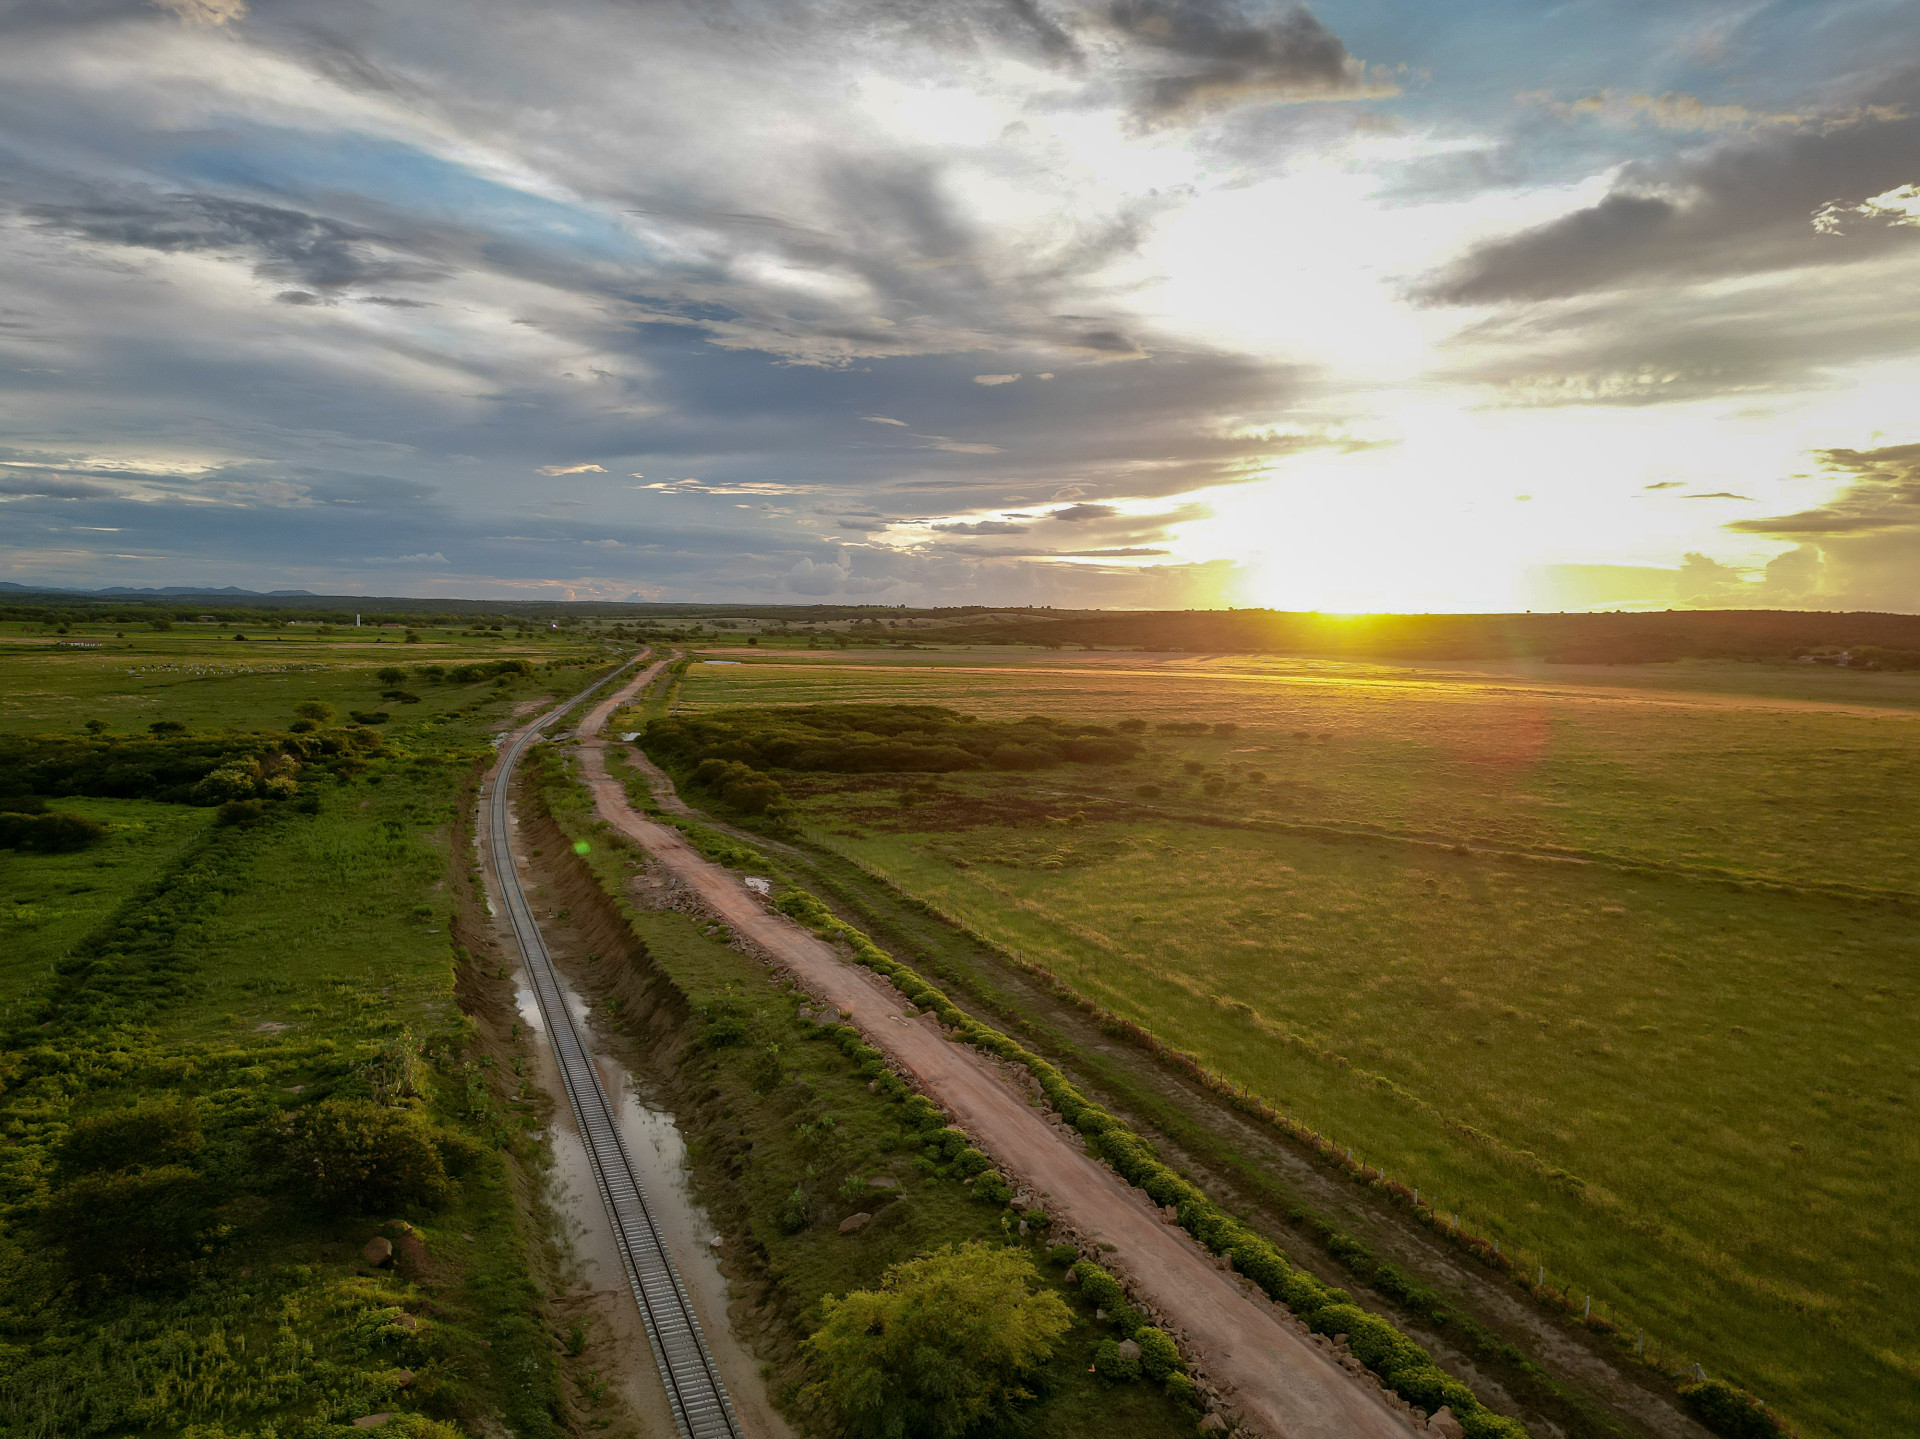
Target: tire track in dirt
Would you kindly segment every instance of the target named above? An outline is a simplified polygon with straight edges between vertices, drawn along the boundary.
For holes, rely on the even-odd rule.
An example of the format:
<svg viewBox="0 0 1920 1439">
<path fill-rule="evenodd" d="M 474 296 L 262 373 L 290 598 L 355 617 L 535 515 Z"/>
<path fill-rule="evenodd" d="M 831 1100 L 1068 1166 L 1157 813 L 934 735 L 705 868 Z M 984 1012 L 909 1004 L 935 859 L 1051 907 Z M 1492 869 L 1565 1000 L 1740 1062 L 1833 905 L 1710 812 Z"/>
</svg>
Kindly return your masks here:
<svg viewBox="0 0 1920 1439">
<path fill-rule="evenodd" d="M 576 732 L 582 779 L 592 796 L 597 817 L 641 846 L 736 932 L 790 971 L 806 990 L 839 1009 L 866 1039 L 914 1078 L 1011 1175 L 1049 1200 L 1049 1208 L 1087 1239 L 1116 1246 L 1118 1268 L 1185 1339 L 1186 1350 L 1247 1424 L 1277 1439 L 1397 1439 L 1425 1430 L 1421 1417 L 1366 1376 L 1351 1374 L 1312 1341 L 1302 1325 L 1235 1276 L 1116 1175 L 1086 1154 L 983 1054 L 949 1039 L 928 1017 L 908 1019 L 899 993 L 784 916 L 770 912 L 727 871 L 696 853 L 676 830 L 634 813 L 622 785 L 607 772 L 601 731 L 610 715 L 651 680 L 665 661 L 656 661 L 626 687 L 590 709 Z"/>
</svg>

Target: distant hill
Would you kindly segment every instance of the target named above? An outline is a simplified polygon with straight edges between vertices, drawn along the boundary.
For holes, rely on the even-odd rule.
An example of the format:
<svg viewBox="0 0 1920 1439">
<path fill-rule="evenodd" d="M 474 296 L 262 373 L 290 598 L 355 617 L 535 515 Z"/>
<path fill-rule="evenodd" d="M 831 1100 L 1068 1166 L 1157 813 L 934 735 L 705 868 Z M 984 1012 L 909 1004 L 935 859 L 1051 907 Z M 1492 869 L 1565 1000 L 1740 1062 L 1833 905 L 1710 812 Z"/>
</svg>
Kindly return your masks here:
<svg viewBox="0 0 1920 1439">
<path fill-rule="evenodd" d="M 313 597 L 313 592 L 302 589 L 259 592 L 231 586 L 215 588 L 209 587 L 177 586 L 142 588 L 118 586 L 89 591 L 60 588 L 26 586 L 11 582 L 0 582 L 0 591 L 17 594 L 116 597 L 138 596 L 179 597 L 201 596 L 255 598 Z"/>
<path fill-rule="evenodd" d="M 224 623 L 258 622 L 276 614 L 351 624 L 357 614 L 371 624 L 618 621 L 682 631 L 703 622 L 746 619 L 801 627 L 853 620 L 836 635 L 858 644 L 1008 644 L 1163 652 L 1285 653 L 1424 662 L 1530 659 L 1573 664 L 1657 663 L 1685 659 L 1783 660 L 1814 656 L 1859 668 L 1920 669 L 1920 616 L 1869 612 L 1749 610 L 1531 614 L 1392 614 L 1349 616 L 1264 610 L 1130 611 L 974 606 L 926 608 L 880 605 L 807 605 L 464 599 L 315 594 L 301 589 L 260 593 L 236 587 L 116 587 L 94 591 L 40 588 L 0 581 L 0 614 L 16 619 L 141 620 L 162 613 L 188 620 L 205 611 Z"/>
</svg>

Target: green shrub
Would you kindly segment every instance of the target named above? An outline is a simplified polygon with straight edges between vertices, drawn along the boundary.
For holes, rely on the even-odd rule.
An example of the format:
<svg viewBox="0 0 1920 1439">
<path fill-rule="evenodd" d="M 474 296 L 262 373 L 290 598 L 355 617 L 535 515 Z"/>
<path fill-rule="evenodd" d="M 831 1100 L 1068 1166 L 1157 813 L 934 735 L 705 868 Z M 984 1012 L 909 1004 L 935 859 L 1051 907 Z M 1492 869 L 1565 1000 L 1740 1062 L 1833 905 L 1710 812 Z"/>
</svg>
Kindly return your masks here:
<svg viewBox="0 0 1920 1439">
<path fill-rule="evenodd" d="M 1713 1433 L 1727 1439 L 1774 1439 L 1789 1432 L 1759 1398 L 1725 1381 L 1710 1378 L 1702 1381 L 1681 1385 L 1680 1394 L 1683 1407 Z"/>
<path fill-rule="evenodd" d="M 1141 1377 L 1142 1367 L 1139 1360 L 1122 1355 L 1118 1342 L 1111 1338 L 1100 1340 L 1096 1347 L 1093 1361 L 1095 1370 L 1101 1378 L 1113 1383 L 1135 1382 Z"/>
<path fill-rule="evenodd" d="M 991 1166 L 991 1160 L 982 1152 L 969 1146 L 963 1148 L 953 1160 L 956 1169 L 962 1178 L 969 1178 L 981 1174 Z"/>
<path fill-rule="evenodd" d="M 1050 1247 L 1047 1252 L 1047 1258 L 1051 1263 L 1061 1266 L 1070 1266 L 1078 1262 L 1080 1257 L 1077 1249 L 1072 1244 L 1060 1243 Z"/>
<path fill-rule="evenodd" d="M 1164 1383 L 1171 1374 L 1183 1370 L 1184 1366 L 1177 1345 L 1163 1330 L 1149 1326 L 1144 1326 L 1134 1332 L 1133 1339 L 1142 1349 L 1141 1366 L 1146 1377 L 1157 1383 Z"/>
<path fill-rule="evenodd" d="M 265 818 L 264 806 L 257 800 L 232 800 L 220 805 L 216 814 L 216 823 L 222 826 L 245 827 L 260 824 Z"/>
<path fill-rule="evenodd" d="M 106 1174 L 85 1174 L 56 1189 L 43 1212 L 47 1234 L 60 1248 L 70 1269 L 82 1278 L 137 1286 L 181 1279 L 194 1263 L 209 1254 L 222 1229 L 212 1213 L 214 1196 L 204 1178 L 182 1165 L 164 1165 Z"/>
<path fill-rule="evenodd" d="M 412 1111 L 385 1108 L 366 1101 L 327 1100 L 283 1116 L 272 1132 L 277 1157 L 285 1170 L 321 1204 L 344 1212 L 377 1212 L 408 1205 L 437 1208 L 450 1198 L 450 1186 L 440 1148 L 431 1127 Z"/>
<path fill-rule="evenodd" d="M 709 1002 L 701 1007 L 699 1013 L 708 1022 L 697 1043 L 708 1048 L 720 1048 L 742 1043 L 748 1035 L 748 1026 L 738 1003 L 727 998 Z"/>
<path fill-rule="evenodd" d="M 823 1322 L 801 1346 L 816 1376 L 805 1395 L 830 1417 L 832 1431 L 860 1439 L 955 1439 L 973 1432 L 1014 1428 L 1020 1407 L 1032 1398 L 1028 1378 L 1051 1357 L 1055 1343 L 1072 1327 L 1071 1313 L 1057 1294 L 1035 1287 L 1032 1265 L 1018 1250 L 975 1242 L 895 1265 L 885 1272 L 880 1288 L 822 1301 Z"/>
<path fill-rule="evenodd" d="M 170 1098 L 146 1101 L 127 1107 L 85 1116 L 73 1124 L 58 1151 L 58 1170 L 66 1175 L 190 1164 L 204 1148 L 198 1107 L 186 1099 Z"/>
<path fill-rule="evenodd" d="M 1006 1205 L 1013 1198 L 1014 1190 L 1007 1180 L 997 1171 L 989 1169 L 979 1174 L 972 1186 L 974 1199 L 997 1207 Z"/>
<path fill-rule="evenodd" d="M 802 1187 L 797 1183 L 774 1218 L 780 1233 L 789 1235 L 796 1234 L 808 1227 L 811 1222 L 811 1206 Z"/>
<path fill-rule="evenodd" d="M 1175 1372 L 1168 1375 L 1165 1381 L 1165 1390 L 1171 1398 L 1197 1408 L 1200 1404 L 1200 1396 L 1192 1379 L 1187 1374 Z"/>
<path fill-rule="evenodd" d="M 83 816 L 62 812 L 33 814 L 6 812 L 0 814 L 0 850 L 7 848 L 46 853 L 68 853 L 83 850 L 105 838 L 109 832 L 106 826 Z"/>
</svg>

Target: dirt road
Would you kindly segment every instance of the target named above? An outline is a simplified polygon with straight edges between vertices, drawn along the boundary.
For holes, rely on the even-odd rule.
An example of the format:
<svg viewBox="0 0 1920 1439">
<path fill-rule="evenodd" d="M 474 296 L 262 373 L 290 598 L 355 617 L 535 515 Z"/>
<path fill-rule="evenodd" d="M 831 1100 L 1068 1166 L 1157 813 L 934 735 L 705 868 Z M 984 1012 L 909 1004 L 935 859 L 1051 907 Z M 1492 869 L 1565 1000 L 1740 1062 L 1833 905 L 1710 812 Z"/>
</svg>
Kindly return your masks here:
<svg viewBox="0 0 1920 1439">
<path fill-rule="evenodd" d="M 929 1020 L 904 1017 L 901 997 L 874 974 L 841 958 L 830 946 L 779 913 L 771 912 L 729 872 L 702 857 L 673 829 L 639 816 L 606 768 L 601 732 L 609 715 L 654 677 L 661 661 L 587 713 L 577 732 L 582 777 L 594 799 L 596 816 L 641 846 L 736 931 L 788 968 L 804 988 L 848 1015 L 868 1041 L 912 1074 L 1009 1176 L 1046 1197 L 1050 1208 L 1083 1236 L 1116 1246 L 1112 1262 L 1188 1341 L 1187 1349 L 1246 1424 L 1277 1439 L 1400 1439 L 1425 1427 L 1369 1382 L 1345 1371 L 1281 1310 L 1248 1289 L 1182 1230 L 1164 1221 L 1149 1201 L 1082 1150 L 978 1051 L 950 1040 Z"/>
</svg>

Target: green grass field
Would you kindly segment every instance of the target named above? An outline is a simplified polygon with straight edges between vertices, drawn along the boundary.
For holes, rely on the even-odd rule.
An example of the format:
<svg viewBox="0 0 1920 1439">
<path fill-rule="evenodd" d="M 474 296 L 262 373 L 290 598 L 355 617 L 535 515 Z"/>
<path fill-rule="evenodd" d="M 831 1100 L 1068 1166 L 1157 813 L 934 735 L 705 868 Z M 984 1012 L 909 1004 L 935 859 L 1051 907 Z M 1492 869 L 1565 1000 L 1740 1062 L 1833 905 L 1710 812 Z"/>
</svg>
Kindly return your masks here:
<svg viewBox="0 0 1920 1439">
<path fill-rule="evenodd" d="M 516 706 L 579 687 L 602 660 L 599 649 L 541 646 L 535 655 L 570 667 L 494 683 L 429 685 L 381 728 L 384 746 L 336 774 L 309 766 L 296 799 L 271 803 L 257 825 L 218 825 L 212 808 L 147 800 L 49 795 L 49 806 L 105 822 L 107 839 L 75 854 L 0 853 L 0 1022 L 9 1034 L 0 1097 L 0 1431 L 33 1439 L 194 1432 L 228 1438 L 353 1435 L 350 1420 L 382 1410 L 535 1436 L 566 1433 L 562 1381 L 535 1287 L 534 1247 L 514 1199 L 514 1165 L 529 1155 L 524 1120 L 495 1105 L 455 999 L 450 913 L 468 861 L 450 850 L 454 812 L 477 762 Z M 207 1145 L 197 1162 L 222 1232 L 192 1269 L 159 1282 L 100 1288 L 69 1273 L 64 1236 L 46 1217 L 64 1182 L 59 1146 L 76 1122 L 138 1100 L 173 1097 L 198 1105 Z M 216 639 L 156 635 L 166 658 L 131 676 L 120 654 L 0 649 L 7 732 L 74 731 L 89 717 L 120 733 L 171 718 L 199 730 L 284 729 L 300 699 L 368 709 L 380 704 L 373 660 L 316 648 L 326 669 L 228 666 Z M 318 1098 L 368 1095 L 395 1055 L 422 1055 L 421 1111 L 479 1146 L 445 1206 L 403 1210 L 426 1242 L 426 1269 L 407 1277 L 362 1266 L 359 1247 L 393 1215 L 320 1211 L 263 1172 L 256 1139 L 277 1113 Z M 431 661 L 499 658 L 502 647 L 447 645 Z"/>
<path fill-rule="evenodd" d="M 807 832 L 1185 1051 L 1412 1186 L 1677 1355 L 1762 1393 L 1809 1435 L 1864 1436 L 1920 1430 L 1920 1267 L 1913 1250 L 1920 1071 L 1909 1042 L 1920 937 L 1913 906 L 1859 898 L 1857 891 L 1916 893 L 1909 857 L 1920 849 L 1920 753 L 1912 682 L 1740 666 L 1535 676 L 1248 662 L 1146 667 L 1136 662 L 876 663 L 865 657 L 692 666 L 681 708 L 792 702 L 937 702 L 984 715 L 1236 724 L 1231 735 L 1147 736 L 1148 754 L 1114 769 L 1069 765 L 1024 775 L 782 776 Z M 1632 865 L 1513 859 L 1455 850 L 1456 844 L 1620 858 Z"/>
</svg>

